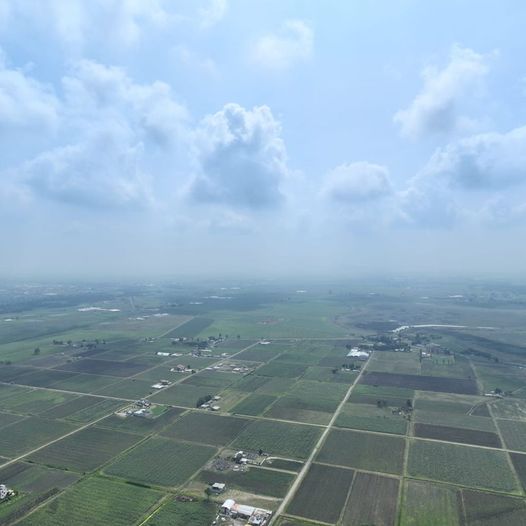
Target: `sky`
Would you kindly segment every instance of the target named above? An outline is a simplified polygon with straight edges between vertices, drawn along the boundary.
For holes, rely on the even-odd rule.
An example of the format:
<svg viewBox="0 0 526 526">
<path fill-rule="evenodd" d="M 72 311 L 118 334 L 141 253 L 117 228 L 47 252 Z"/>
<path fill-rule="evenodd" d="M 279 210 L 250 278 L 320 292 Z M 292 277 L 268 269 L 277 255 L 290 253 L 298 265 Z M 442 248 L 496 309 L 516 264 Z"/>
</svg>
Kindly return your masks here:
<svg viewBox="0 0 526 526">
<path fill-rule="evenodd" d="M 346 0 L 0 0 L 0 276 L 106 277 L 207 275 L 354 276 L 364 273 L 522 274 L 526 255 L 526 42 L 524 35 L 526 4 L 520 0 L 439 0 Z"/>
</svg>

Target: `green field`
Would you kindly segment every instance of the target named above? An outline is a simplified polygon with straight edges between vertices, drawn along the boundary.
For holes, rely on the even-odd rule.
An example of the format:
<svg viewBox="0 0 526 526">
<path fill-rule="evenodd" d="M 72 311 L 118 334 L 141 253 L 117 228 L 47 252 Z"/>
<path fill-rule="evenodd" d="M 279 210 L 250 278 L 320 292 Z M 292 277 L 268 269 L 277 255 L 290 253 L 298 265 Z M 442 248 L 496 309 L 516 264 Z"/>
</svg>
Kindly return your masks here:
<svg viewBox="0 0 526 526">
<path fill-rule="evenodd" d="M 319 462 L 379 472 L 398 474 L 402 473 L 405 440 L 398 437 L 385 435 L 385 436 L 361 432 L 338 430 L 332 430 L 326 440 L 316 459 Z"/>
<path fill-rule="evenodd" d="M 320 429 L 316 427 L 304 425 L 261 420 L 252 422 L 244 430 L 235 440 L 232 447 L 246 450 L 257 451 L 260 449 L 272 455 L 303 459 L 307 458 L 319 437 L 321 433 Z"/>
<path fill-rule="evenodd" d="M 473 447 L 418 440 L 411 442 L 409 452 L 408 473 L 414 477 L 453 483 L 478 488 L 514 493 L 518 492 L 518 483 L 510 467 L 506 457 L 506 453 Z"/>
<path fill-rule="evenodd" d="M 497 420 L 497 423 L 505 443 L 508 449 L 522 451 L 526 452 L 526 422 L 506 420 Z"/>
<path fill-rule="evenodd" d="M 136 523 L 163 495 L 156 491 L 114 481 L 93 477 L 80 482 L 54 500 L 20 522 L 21 526 L 69 526 L 73 525 L 84 526 L 102 525 L 123 526 L 129 526 Z"/>
<path fill-rule="evenodd" d="M 163 430 L 162 435 L 168 437 L 216 446 L 224 446 L 230 443 L 248 425 L 249 421 L 241 418 L 209 414 L 202 412 L 189 412 L 176 421 L 176 422 Z"/>
<path fill-rule="evenodd" d="M 253 393 L 234 406 L 230 412 L 245 415 L 258 416 L 264 412 L 266 408 L 276 400 L 275 396 Z"/>
<path fill-rule="evenodd" d="M 153 437 L 142 443 L 108 466 L 103 470 L 106 474 L 119 477 L 129 481 L 149 485 L 155 485 L 175 487 L 180 485 L 199 470 L 216 452 L 215 448 L 207 446 L 192 444 L 159 437 Z"/>
<path fill-rule="evenodd" d="M 449 526 L 461 526 L 461 517 L 458 502 L 457 489 L 450 487 L 421 481 L 409 480 L 405 484 L 403 492 L 403 500 L 400 526 L 442 526 L 447 524 Z"/>
<path fill-rule="evenodd" d="M 288 489 L 294 478 L 294 475 L 273 470 L 252 467 L 246 471 L 240 472 L 231 471 L 219 472 L 204 470 L 199 473 L 198 479 L 206 484 L 217 482 L 226 483 L 228 489 L 234 488 L 245 492 L 272 497 L 280 498 L 284 497 Z"/>
<path fill-rule="evenodd" d="M 408 422 L 405 418 L 397 414 L 393 414 L 389 408 L 379 408 L 370 404 L 361 404 L 356 403 L 352 404 L 346 404 L 336 421 L 335 425 L 339 427 L 361 430 L 381 432 L 395 434 L 405 435 L 407 430 Z"/>
<path fill-rule="evenodd" d="M 145 523 L 145 526 L 210 526 L 217 515 L 217 504 L 207 501 L 178 502 L 177 500 L 171 499 L 166 503 Z"/>
<path fill-rule="evenodd" d="M 95 469 L 108 461 L 121 452 L 131 447 L 143 438 L 139 436 L 95 427 L 90 427 L 54 443 L 28 457 L 32 461 L 37 462 L 48 466 L 81 472 L 87 472 Z"/>
</svg>

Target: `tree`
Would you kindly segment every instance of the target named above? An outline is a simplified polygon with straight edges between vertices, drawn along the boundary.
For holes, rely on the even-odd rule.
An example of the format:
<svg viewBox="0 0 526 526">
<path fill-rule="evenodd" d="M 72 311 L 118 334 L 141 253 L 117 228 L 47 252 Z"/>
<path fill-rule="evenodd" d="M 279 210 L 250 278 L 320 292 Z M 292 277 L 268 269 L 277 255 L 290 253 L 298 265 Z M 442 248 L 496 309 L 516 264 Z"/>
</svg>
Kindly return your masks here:
<svg viewBox="0 0 526 526">
<path fill-rule="evenodd" d="M 499 395 L 502 394 L 502 390 L 501 389 L 497 387 L 496 389 L 495 387 L 494 393 Z"/>
<path fill-rule="evenodd" d="M 411 399 L 407 399 L 406 404 L 406 405 L 408 408 L 412 408 L 412 401 Z"/>
<path fill-rule="evenodd" d="M 38 347 L 36 347 L 33 352 L 34 355 L 39 355 L 40 353 L 40 348 Z"/>
</svg>

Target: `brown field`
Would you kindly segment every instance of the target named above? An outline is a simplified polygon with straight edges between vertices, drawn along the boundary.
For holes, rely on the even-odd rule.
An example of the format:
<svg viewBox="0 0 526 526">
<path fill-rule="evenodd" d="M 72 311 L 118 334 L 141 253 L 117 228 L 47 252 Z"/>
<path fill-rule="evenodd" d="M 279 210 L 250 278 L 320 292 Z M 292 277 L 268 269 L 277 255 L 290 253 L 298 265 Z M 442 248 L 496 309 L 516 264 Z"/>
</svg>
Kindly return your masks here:
<svg viewBox="0 0 526 526">
<path fill-rule="evenodd" d="M 497 434 L 491 432 L 443 426 L 421 423 L 414 424 L 414 434 L 418 437 L 435 439 L 454 442 L 499 448 L 503 447 Z"/>
<path fill-rule="evenodd" d="M 336 523 L 345 504 L 348 491 L 353 479 L 354 471 L 352 470 L 316 464 L 312 464 L 287 510 L 289 514 L 329 523 Z"/>
<path fill-rule="evenodd" d="M 470 394 L 474 395 L 478 394 L 477 383 L 472 379 L 465 379 L 441 377 L 423 376 L 407 374 L 397 374 L 381 372 L 369 372 L 368 374 L 364 374 L 361 379 L 361 384 L 395 387 L 401 387 L 418 390 L 462 394 Z"/>
<path fill-rule="evenodd" d="M 357 473 L 352 488 L 350 496 L 345 509 L 342 523 L 351 526 L 364 524 L 378 526 L 395 526 L 397 515 L 397 507 L 399 487 L 399 480 L 397 479 L 366 473 Z"/>
<path fill-rule="evenodd" d="M 462 490 L 462 498 L 464 505 L 467 526 L 521 526 L 526 524 L 526 503 L 521 499 L 468 490 Z"/>
</svg>

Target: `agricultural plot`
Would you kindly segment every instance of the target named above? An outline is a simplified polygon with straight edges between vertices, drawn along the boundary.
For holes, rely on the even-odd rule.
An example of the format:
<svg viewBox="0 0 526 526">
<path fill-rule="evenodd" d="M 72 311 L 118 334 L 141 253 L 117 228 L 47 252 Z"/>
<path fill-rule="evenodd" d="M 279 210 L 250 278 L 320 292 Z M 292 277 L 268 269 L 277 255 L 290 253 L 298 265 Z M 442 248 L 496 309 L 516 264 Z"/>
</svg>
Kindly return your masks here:
<svg viewBox="0 0 526 526">
<path fill-rule="evenodd" d="M 521 483 L 524 489 L 526 489 L 526 455 L 521 454 L 517 453 L 510 453 L 510 457 L 512 461 L 514 468 Z"/>
<path fill-rule="evenodd" d="M 212 396 L 216 394 L 216 390 L 212 388 L 186 384 L 177 384 L 177 385 L 161 390 L 153 395 L 152 394 L 151 401 L 155 403 L 161 403 L 184 407 L 195 408 L 199 399 L 205 396 Z"/>
<path fill-rule="evenodd" d="M 391 408 L 381 408 L 368 404 L 361 404 L 354 403 L 350 404 L 346 404 L 337 419 L 335 425 L 339 427 L 361 430 L 381 432 L 394 434 L 405 435 L 407 430 L 408 422 L 402 415 L 397 414 L 393 414 Z"/>
<path fill-rule="evenodd" d="M 371 372 L 362 376 L 361 383 L 368 385 L 376 385 L 390 387 L 403 387 L 417 390 L 475 395 L 478 394 L 477 382 L 473 379 L 453 378 L 448 378 L 429 376 L 422 376 L 406 374 L 395 374 L 384 372 Z"/>
<path fill-rule="evenodd" d="M 517 482 L 506 457 L 506 453 L 497 451 L 468 446 L 418 440 L 411 442 L 409 453 L 408 472 L 413 477 L 453 483 L 471 487 L 514 493 L 518 491 Z"/>
<path fill-rule="evenodd" d="M 344 507 L 349 489 L 353 480 L 354 471 L 347 469 L 313 463 L 285 512 L 292 515 L 333 524 L 337 522 Z"/>
<path fill-rule="evenodd" d="M 493 415 L 497 418 L 519 420 L 526 421 L 526 400 L 518 399 L 504 398 L 506 399 L 494 401 L 491 405 Z"/>
<path fill-rule="evenodd" d="M 76 395 L 53 391 L 41 390 L 35 390 L 15 395 L 2 402 L 2 407 L 15 412 L 25 414 L 38 414 L 64 403 L 76 399 Z"/>
<path fill-rule="evenodd" d="M 151 389 L 152 382 L 134 378 L 123 380 L 106 387 L 95 393 L 108 396 L 133 400 L 145 397 L 155 390 Z"/>
<path fill-rule="evenodd" d="M 144 526 L 210 526 L 217 515 L 217 504 L 210 501 L 206 501 L 196 500 L 188 502 L 170 499 L 170 501 L 161 507 L 152 517 L 148 519 Z"/>
<path fill-rule="evenodd" d="M 405 444 L 405 440 L 399 437 L 344 430 L 332 430 L 317 457 L 317 461 L 325 463 L 378 472 L 398 474 L 402 473 Z"/>
<path fill-rule="evenodd" d="M 108 474 L 119 477 L 132 482 L 173 487 L 180 485 L 196 472 L 216 453 L 216 449 L 208 446 L 187 443 L 159 437 L 153 437 L 142 443 L 108 466 L 103 471 Z"/>
<path fill-rule="evenodd" d="M 399 486 L 399 480 L 395 478 L 391 478 L 368 473 L 356 473 L 349 498 L 343 516 L 342 523 L 348 525 L 374 524 L 376 526 L 395 526 L 397 519 L 397 509 Z"/>
<path fill-rule="evenodd" d="M 11 424 L 3 428 L 0 434 L 0 450 L 2 454 L 10 457 L 18 455 L 37 447 L 74 430 L 77 426 L 61 421 L 44 419 L 39 417 L 34 416 Z"/>
<path fill-rule="evenodd" d="M 366 385 L 360 383 L 354 387 L 348 402 L 368 404 L 376 405 L 379 400 L 385 400 L 388 407 L 399 407 L 407 405 L 407 400 L 412 400 L 415 395 L 415 390 L 401 387 L 388 387 L 373 385 Z"/>
<path fill-rule="evenodd" d="M 414 435 L 418 437 L 455 442 L 498 448 L 502 447 L 500 439 L 497 434 L 485 431 L 466 429 L 428 424 L 415 423 L 414 428 Z"/>
<path fill-rule="evenodd" d="M 257 369 L 257 374 L 261 376 L 291 378 L 297 378 L 303 375 L 307 369 L 306 365 L 295 363 L 289 363 L 273 361 Z"/>
<path fill-rule="evenodd" d="M 126 432 L 134 434 L 144 435 L 148 435 L 159 432 L 166 427 L 173 423 L 185 410 L 181 408 L 169 408 L 160 415 L 154 418 L 126 417 L 118 416 L 114 414 L 98 422 L 97 426 Z"/>
<path fill-rule="evenodd" d="M 102 388 L 117 382 L 120 381 L 120 378 L 110 376 L 106 376 L 89 374 L 76 374 L 68 378 L 55 382 L 52 386 L 53 388 L 89 394 L 94 393 Z"/>
<path fill-rule="evenodd" d="M 333 402 L 321 399 L 307 399 L 296 397 L 285 396 L 278 399 L 264 414 L 264 416 L 283 420 L 288 420 L 316 424 L 328 424 L 335 408 Z"/>
<path fill-rule="evenodd" d="M 276 399 L 276 397 L 261 394 L 253 393 L 234 406 L 231 410 L 232 413 L 246 415 L 257 416 L 263 413 Z"/>
<path fill-rule="evenodd" d="M 79 475 L 20 462 L 16 462 L 0 470 L 0 478 L 4 483 L 17 492 L 16 497 L 8 501 L 4 501 L 0 507 L 0 524 L 9 524 L 22 517 L 49 498 L 78 480 Z"/>
<path fill-rule="evenodd" d="M 201 481 L 207 484 L 212 484 L 215 482 L 226 483 L 229 489 L 233 488 L 241 491 L 258 495 L 263 495 L 276 498 L 283 498 L 285 495 L 295 476 L 292 474 L 254 467 L 252 467 L 245 471 L 227 471 L 219 472 L 204 470 L 200 472 L 197 478 Z"/>
<path fill-rule="evenodd" d="M 56 406 L 42 413 L 42 416 L 49 418 L 66 418 L 82 410 L 97 405 L 103 400 L 97 397 L 81 396 Z"/>
<path fill-rule="evenodd" d="M 95 427 L 90 427 L 52 444 L 31 455 L 29 459 L 47 466 L 80 472 L 88 472 L 93 470 L 105 463 L 121 452 L 129 448 L 141 440 L 141 436 Z"/>
<path fill-rule="evenodd" d="M 422 410 L 415 410 L 413 413 L 413 420 L 418 423 L 445 426 L 469 429 L 493 433 L 497 432 L 495 425 L 492 419 L 484 416 L 467 415 L 457 413 L 441 412 Z"/>
<path fill-rule="evenodd" d="M 253 421 L 253 422 L 246 427 L 233 443 L 233 447 L 245 450 L 256 451 L 260 449 L 272 455 L 303 459 L 307 458 L 319 437 L 321 433 L 320 429 L 312 426 L 264 420 Z"/>
<path fill-rule="evenodd" d="M 99 402 L 77 411 L 66 418 L 68 420 L 73 422 L 88 423 L 100 418 L 109 413 L 123 407 L 123 402 L 119 400 L 105 399 L 98 398 Z"/>
<path fill-rule="evenodd" d="M 460 496 L 456 488 L 443 485 L 434 484 L 427 482 L 412 480 L 408 480 L 405 484 L 400 524 L 400 526 L 461 526 L 461 510 L 459 506 Z"/>
<path fill-rule="evenodd" d="M 500 526 L 504 525 L 515 526 L 526 524 L 526 503 L 521 499 L 467 490 L 462 490 L 462 499 L 465 511 L 466 521 L 467 526 Z"/>
<path fill-rule="evenodd" d="M 240 378 L 240 375 L 235 373 L 212 371 L 205 370 L 197 374 L 192 375 L 182 381 L 181 385 L 193 385 L 212 389 L 218 391 L 222 390 L 231 385 Z"/>
<path fill-rule="evenodd" d="M 348 384 L 352 383 L 357 375 L 357 373 L 329 367 L 311 366 L 307 370 L 303 377 L 305 380 L 314 380 L 322 382 L 334 382 Z"/>
<path fill-rule="evenodd" d="M 508 449 L 522 451 L 526 451 L 526 422 L 507 420 L 497 420 L 497 424 L 502 435 L 504 441 Z"/>
<path fill-rule="evenodd" d="M 51 502 L 22 520 L 19 524 L 23 526 L 69 526 L 73 524 L 77 526 L 109 525 L 116 526 L 128 526 L 137 522 L 162 496 L 160 492 L 114 481 L 93 477 L 80 482 Z"/>
<path fill-rule="evenodd" d="M 440 393 L 418 392 L 414 402 L 415 409 L 428 411 L 449 413 L 462 414 L 466 415 L 479 405 L 487 401 L 484 397 L 480 397 L 445 393 Z"/>
<path fill-rule="evenodd" d="M 13 396 L 17 394 L 30 391 L 30 388 L 17 386 L 13 385 L 0 384 L 0 402 Z"/>
<path fill-rule="evenodd" d="M 178 338 L 185 337 L 187 338 L 196 336 L 213 323 L 213 319 L 199 317 L 195 317 L 175 328 L 164 335 L 165 338 Z"/>
<path fill-rule="evenodd" d="M 514 369 L 501 365 L 495 364 L 488 366 L 480 364 L 475 364 L 477 374 L 483 385 L 484 392 L 489 392 L 499 388 L 504 392 L 517 390 L 524 387 L 526 383 L 526 373 L 521 369 Z"/>
<path fill-rule="evenodd" d="M 243 377 L 232 386 L 232 388 L 241 391 L 251 393 L 253 392 L 267 383 L 272 380 L 268 377 L 264 377 L 253 374 L 250 374 Z"/>
<path fill-rule="evenodd" d="M 295 472 L 299 472 L 303 466 L 303 462 L 282 459 L 280 458 L 269 457 L 264 465 L 268 467 L 273 467 L 271 468 L 277 469 Z"/>
<path fill-rule="evenodd" d="M 287 378 L 267 378 L 270 380 L 256 390 L 257 394 L 261 394 L 277 396 L 285 393 L 291 389 L 294 384 L 294 380 Z"/>
<path fill-rule="evenodd" d="M 229 416 L 221 416 L 199 412 L 189 412 L 176 421 L 176 422 L 163 430 L 162 435 L 168 437 L 216 446 L 223 446 L 227 445 L 234 440 L 244 428 L 248 425 L 250 421 L 245 419 Z"/>
<path fill-rule="evenodd" d="M 9 413 L 0 412 L 0 428 L 18 421 L 23 419 L 25 417 L 21 415 L 17 415 Z"/>
<path fill-rule="evenodd" d="M 238 354 L 237 353 L 236 359 L 252 361 L 265 363 L 282 353 L 285 350 L 283 345 L 276 345 L 270 344 L 268 345 L 257 345 Z"/>
<path fill-rule="evenodd" d="M 49 369 L 33 369 L 33 370 L 17 377 L 16 382 L 25 385 L 39 387 L 49 387 L 53 385 L 57 382 L 71 378 L 75 374 L 66 372 Z"/>
<path fill-rule="evenodd" d="M 62 365 L 56 366 L 55 369 L 66 371 L 91 374 L 98 375 L 102 375 L 118 377 L 128 377 L 139 373 L 148 368 L 148 365 L 127 361 L 129 362 L 123 362 L 107 360 L 95 359 L 85 358 L 87 359 L 82 359 Z"/>
<path fill-rule="evenodd" d="M 367 366 L 368 371 L 375 372 L 384 372 L 417 375 L 421 374 L 421 366 L 418 353 L 407 353 L 384 351 L 375 353 L 372 355 Z"/>
</svg>

